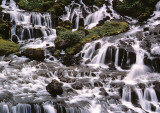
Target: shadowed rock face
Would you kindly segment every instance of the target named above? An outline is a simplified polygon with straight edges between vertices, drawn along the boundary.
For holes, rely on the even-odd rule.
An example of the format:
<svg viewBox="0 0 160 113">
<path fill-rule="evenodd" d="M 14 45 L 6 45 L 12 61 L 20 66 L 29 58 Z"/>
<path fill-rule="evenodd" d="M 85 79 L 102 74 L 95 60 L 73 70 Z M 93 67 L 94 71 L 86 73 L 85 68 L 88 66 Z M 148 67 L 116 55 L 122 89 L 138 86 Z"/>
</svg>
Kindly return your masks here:
<svg viewBox="0 0 160 113">
<path fill-rule="evenodd" d="M 58 80 L 54 80 L 46 86 L 46 90 L 53 96 L 61 95 L 63 93 L 62 84 L 57 81 Z"/>
</svg>

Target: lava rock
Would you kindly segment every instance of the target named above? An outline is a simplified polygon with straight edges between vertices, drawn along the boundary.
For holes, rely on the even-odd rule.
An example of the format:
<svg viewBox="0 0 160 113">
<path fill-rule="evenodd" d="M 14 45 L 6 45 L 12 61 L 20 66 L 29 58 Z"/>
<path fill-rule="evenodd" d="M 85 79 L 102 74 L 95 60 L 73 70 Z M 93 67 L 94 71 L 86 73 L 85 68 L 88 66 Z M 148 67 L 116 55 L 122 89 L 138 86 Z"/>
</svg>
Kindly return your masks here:
<svg viewBox="0 0 160 113">
<path fill-rule="evenodd" d="M 62 86 L 62 84 L 58 82 L 58 81 L 54 79 L 55 80 L 51 80 L 53 81 L 46 86 L 46 90 L 53 96 L 62 95 L 63 91 Z"/>
<path fill-rule="evenodd" d="M 36 60 L 44 60 L 45 58 L 44 54 L 44 50 L 40 48 L 28 48 L 24 50 L 21 52 L 22 57 L 23 56 L 25 56 L 31 59 Z"/>
</svg>

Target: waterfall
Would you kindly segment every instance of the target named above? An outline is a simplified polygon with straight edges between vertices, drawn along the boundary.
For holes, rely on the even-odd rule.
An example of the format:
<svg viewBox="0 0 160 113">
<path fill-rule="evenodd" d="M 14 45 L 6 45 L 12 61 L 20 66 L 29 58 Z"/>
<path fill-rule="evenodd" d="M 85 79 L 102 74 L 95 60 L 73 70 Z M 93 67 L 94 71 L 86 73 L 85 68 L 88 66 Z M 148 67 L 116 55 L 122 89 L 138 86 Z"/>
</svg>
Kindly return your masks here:
<svg viewBox="0 0 160 113">
<path fill-rule="evenodd" d="M 30 39 L 36 39 L 34 43 L 35 47 L 37 46 L 40 47 L 44 47 L 48 42 L 50 45 L 54 45 L 55 44 L 50 42 L 55 40 L 54 39 L 56 38 L 56 32 L 54 28 L 53 29 L 53 24 L 51 18 L 51 14 L 47 13 L 31 12 L 25 12 L 22 10 L 18 9 L 18 8 L 13 0 L 9 0 L 11 1 L 9 3 L 4 0 L 1 6 L 5 9 L 1 12 L 3 12 L 3 16 L 2 16 L 4 20 L 9 20 L 9 21 L 12 25 L 10 32 L 10 40 L 14 41 L 19 42 Z M 41 42 L 43 41 L 38 40 L 39 38 L 43 38 L 45 41 Z M 28 44 L 28 46 L 32 45 L 32 43 L 30 44 Z M 9 17 L 6 16 L 9 14 Z"/>
<path fill-rule="evenodd" d="M 97 25 L 113 19 L 118 20 L 118 19 L 125 20 L 130 23 L 130 30 L 122 34 L 102 37 L 103 38 L 84 44 L 82 51 L 76 55 L 82 56 L 82 64 L 68 67 L 61 64 L 59 60 L 55 59 L 48 50 L 48 48 L 55 49 L 54 41 L 56 37 L 55 22 L 51 14 L 46 12 L 30 12 L 20 9 L 19 8 L 14 0 L 2 0 L 2 19 L 6 21 L 10 24 L 10 31 L 8 39 L 19 44 L 22 50 L 26 48 L 43 48 L 45 51 L 45 55 L 53 58 L 55 60 L 50 60 L 46 57 L 45 61 L 38 61 L 29 59 L 23 56 L 19 56 L 12 54 L 8 56 L 0 56 L 0 113 L 136 113 L 160 113 L 160 108 L 159 104 L 160 92 L 159 88 L 160 86 L 160 75 L 157 70 L 159 69 L 158 61 L 153 58 L 159 58 L 159 52 L 160 48 L 158 43 L 151 45 L 151 50 L 148 51 L 141 47 L 142 42 L 150 33 L 150 31 L 144 31 L 145 28 L 152 29 L 159 23 L 158 17 L 159 19 L 160 2 L 157 3 L 155 12 L 149 20 L 143 25 L 139 25 L 139 22 L 135 25 L 133 21 L 128 20 L 129 17 L 122 17 L 113 10 L 112 1 L 114 0 L 105 0 L 109 2 L 108 6 L 103 3 L 102 7 L 92 6 L 88 6 L 83 3 L 84 0 L 75 0 L 71 2 L 71 4 L 65 7 L 66 14 L 59 17 L 62 21 L 69 20 L 73 23 L 73 31 L 78 29 L 79 26 L 83 26 L 87 29 L 91 29 Z M 63 94 L 55 97 L 50 94 L 45 87 L 53 81 L 51 80 L 55 80 L 62 85 Z M 142 31 L 142 40 L 138 40 L 137 33 Z M 144 58 L 148 58 L 148 66 L 146 63 Z M 64 50 L 60 51 L 64 56 Z"/>
<path fill-rule="evenodd" d="M 106 6 L 105 4 L 101 7 L 100 8 L 94 5 L 93 7 L 89 7 L 85 5 L 82 1 L 83 0 L 79 0 L 80 3 L 77 3 L 73 1 L 70 5 L 65 7 L 65 9 L 67 13 L 66 15 L 62 15 L 61 19 L 64 21 L 65 20 L 70 20 L 74 25 L 74 30 L 78 29 L 79 26 L 86 26 L 87 29 L 90 29 L 94 27 L 98 24 L 99 21 L 104 20 L 104 21 L 107 20 L 116 19 L 114 18 L 119 19 L 120 19 L 120 16 L 117 14 L 116 14 L 114 10 L 113 10 L 111 5 Z M 108 1 L 110 5 L 111 3 L 112 5 L 112 1 Z"/>
</svg>

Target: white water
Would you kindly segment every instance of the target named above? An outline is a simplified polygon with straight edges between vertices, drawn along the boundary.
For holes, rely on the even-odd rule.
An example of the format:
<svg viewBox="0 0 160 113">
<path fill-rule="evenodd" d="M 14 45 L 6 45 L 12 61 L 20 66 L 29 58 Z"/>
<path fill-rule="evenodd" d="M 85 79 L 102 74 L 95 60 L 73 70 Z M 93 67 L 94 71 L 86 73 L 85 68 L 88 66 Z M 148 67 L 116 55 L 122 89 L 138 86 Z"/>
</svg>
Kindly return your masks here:
<svg viewBox="0 0 160 113">
<path fill-rule="evenodd" d="M 81 19 L 83 20 L 84 24 L 83 26 L 86 26 L 87 29 L 90 29 L 96 26 L 100 20 L 102 20 L 106 18 L 106 17 L 110 17 L 109 18 L 108 20 L 115 19 L 120 19 L 120 16 L 117 14 L 115 12 L 112 8 L 112 5 L 106 6 L 105 4 L 100 8 L 96 7 L 98 6 L 94 6 L 92 7 L 93 11 L 92 11 L 90 7 L 86 6 L 82 1 L 83 0 L 79 0 L 80 2 L 80 4 L 74 2 L 73 1 L 71 5 L 65 7 L 67 14 L 62 16 L 62 20 L 69 20 L 73 23 L 75 23 L 75 30 L 78 29 L 80 20 Z M 112 4 L 112 1 L 108 0 L 109 4 Z M 108 13 L 108 11 L 111 11 L 111 13 Z M 88 14 L 83 14 L 86 12 Z"/>
<path fill-rule="evenodd" d="M 14 56 L 6 57 L 2 57 L 0 63 L 0 100 L 4 102 L 0 102 L 0 113 L 64 113 L 115 113 L 131 113 L 135 111 L 139 113 L 143 113 L 147 112 L 152 113 L 159 113 L 160 111 L 158 98 L 154 88 L 155 87 L 148 83 L 157 80 L 159 82 L 160 78 L 158 73 L 151 73 L 149 67 L 145 66 L 143 61 L 144 55 L 149 53 L 140 48 L 140 42 L 135 38 L 135 33 L 143 28 L 137 26 L 132 26 L 130 31 L 118 36 L 108 37 L 86 44 L 81 52 L 84 53 L 82 67 L 65 67 L 56 62 L 52 62 L 46 59 L 44 62 L 30 61 L 27 58 Z M 22 49 L 30 47 L 35 48 L 39 48 L 41 47 L 46 48 L 46 44 L 50 44 L 50 46 L 54 46 L 53 42 L 56 37 L 55 30 L 52 25 L 51 15 L 48 13 L 26 12 L 18 8 L 13 0 L 6 6 L 6 0 L 3 0 L 2 7 L 4 8 L 3 13 L 10 13 L 10 20 L 13 24 L 11 31 L 11 41 L 13 35 L 16 35 L 20 44 L 24 43 Z M 67 15 L 62 16 L 62 20 L 70 20 L 72 23 L 75 18 L 75 29 L 77 29 L 79 25 L 79 19 L 83 17 L 85 28 L 92 28 L 101 20 L 107 16 L 111 19 L 115 18 L 117 19 L 121 17 L 113 11 L 112 4 L 109 6 L 104 5 L 100 8 L 94 6 L 94 12 L 90 11 L 88 7 L 84 5 L 81 0 L 81 4 L 72 3 L 72 4 L 66 7 Z M 126 41 L 128 37 L 136 42 L 131 45 L 136 55 L 136 61 L 134 64 L 130 64 L 130 60 L 127 53 L 127 57 L 126 65 L 130 67 L 128 70 L 122 69 L 125 55 L 122 55 L 124 59 L 119 59 L 120 53 L 119 40 Z M 47 84 L 51 82 L 52 78 L 62 82 L 65 90 L 64 94 L 55 98 L 48 93 L 45 88 Z M 59 76 L 70 77 L 68 78 L 79 80 L 84 86 L 80 91 L 72 88 L 73 83 L 61 81 Z M 122 88 L 122 97 L 118 91 L 118 88 L 112 87 L 112 82 L 118 83 L 119 82 L 125 82 L 125 84 Z M 132 94 L 133 88 L 138 97 L 138 103 L 140 107 L 135 106 L 131 101 L 134 99 Z M 32 32 L 35 32 L 34 29 L 41 31 L 43 35 L 39 37 L 35 37 Z M 158 14 L 159 3 L 155 12 L 157 15 L 149 20 L 149 24 L 150 26 Z M 142 83 L 147 84 L 144 89 L 144 91 L 137 86 L 138 83 Z M 82 12 L 81 5 L 89 14 L 84 18 Z M 111 71 L 107 70 L 110 66 L 111 63 L 118 71 Z M 153 53 L 158 53 L 159 48 L 155 44 L 153 47 Z M 107 6 L 112 10 L 112 15 L 105 12 Z M 105 96 L 100 94 L 102 89 L 103 88 L 107 93 Z M 16 28 L 20 26 L 19 34 L 16 34 Z M 78 6 L 73 9 L 72 6 L 75 4 Z M 152 105 L 155 105 L 155 110 L 152 110 Z M 123 107 L 127 107 L 129 110 L 123 110 Z M 158 22 L 154 21 L 155 26 Z M 127 76 L 123 79 L 122 75 Z M 27 32 L 25 36 L 23 32 Z M 33 39 L 33 43 L 29 41 Z"/>
</svg>

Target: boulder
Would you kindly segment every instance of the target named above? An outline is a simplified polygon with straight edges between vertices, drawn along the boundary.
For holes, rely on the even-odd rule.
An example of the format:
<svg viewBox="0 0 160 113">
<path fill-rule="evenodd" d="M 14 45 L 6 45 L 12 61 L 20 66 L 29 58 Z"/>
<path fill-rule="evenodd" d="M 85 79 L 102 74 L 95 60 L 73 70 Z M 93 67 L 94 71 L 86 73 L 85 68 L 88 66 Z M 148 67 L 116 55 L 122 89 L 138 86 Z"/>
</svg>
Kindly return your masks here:
<svg viewBox="0 0 160 113">
<path fill-rule="evenodd" d="M 54 96 L 54 97 L 58 95 L 62 95 L 63 91 L 62 86 L 62 84 L 58 82 L 58 81 L 54 79 L 55 80 L 51 80 L 53 81 L 46 86 L 46 90 L 53 96 Z"/>
<path fill-rule="evenodd" d="M 44 54 L 44 50 L 40 48 L 28 48 L 24 50 L 21 52 L 22 57 L 23 56 L 25 56 L 31 59 L 36 60 L 44 60 L 45 58 Z"/>
</svg>

